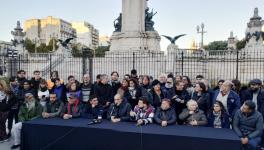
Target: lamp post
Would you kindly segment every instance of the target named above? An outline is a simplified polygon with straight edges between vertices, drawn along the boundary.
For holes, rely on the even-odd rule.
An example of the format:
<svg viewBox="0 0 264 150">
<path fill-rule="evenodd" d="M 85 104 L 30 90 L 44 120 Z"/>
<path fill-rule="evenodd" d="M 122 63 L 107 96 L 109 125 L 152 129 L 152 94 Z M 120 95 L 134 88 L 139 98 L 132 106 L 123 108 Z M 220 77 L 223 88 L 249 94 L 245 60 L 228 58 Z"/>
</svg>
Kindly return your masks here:
<svg viewBox="0 0 264 150">
<path fill-rule="evenodd" d="M 204 40 L 204 34 L 208 32 L 206 30 L 205 32 L 204 26 L 205 28 L 204 23 L 203 23 L 199 26 L 198 24 L 197 29 L 197 33 L 200 34 L 201 34 L 201 43 L 200 48 L 203 48 Z"/>
</svg>

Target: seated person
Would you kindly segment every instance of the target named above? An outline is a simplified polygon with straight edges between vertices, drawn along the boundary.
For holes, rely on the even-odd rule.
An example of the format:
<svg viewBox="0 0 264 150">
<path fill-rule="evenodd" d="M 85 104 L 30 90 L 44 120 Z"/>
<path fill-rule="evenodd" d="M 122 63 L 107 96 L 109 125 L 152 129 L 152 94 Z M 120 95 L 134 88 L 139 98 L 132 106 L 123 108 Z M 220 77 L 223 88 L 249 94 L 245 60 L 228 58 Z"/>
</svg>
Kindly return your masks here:
<svg viewBox="0 0 264 150">
<path fill-rule="evenodd" d="M 69 94 L 68 98 L 69 100 L 64 107 L 60 116 L 64 119 L 66 119 L 77 118 L 81 116 L 81 107 L 80 102 L 77 97 L 76 94 L 72 93 L 70 94 Z"/>
<path fill-rule="evenodd" d="M 120 94 L 116 94 L 114 97 L 114 103 L 111 104 L 109 109 L 107 113 L 107 119 L 113 121 L 111 122 L 116 123 L 122 121 L 129 121 L 130 119 L 130 117 L 131 105 L 125 101 L 123 99 Z"/>
<path fill-rule="evenodd" d="M 184 120 L 184 124 L 195 126 L 200 126 L 207 125 L 207 119 L 203 111 L 201 110 L 199 110 L 197 102 L 193 100 L 189 100 L 187 103 L 187 108 L 183 110 L 183 111 L 179 116 L 179 120 L 180 118 L 183 122 Z"/>
<path fill-rule="evenodd" d="M 243 147 L 249 150 L 256 150 L 257 146 L 261 143 L 261 138 L 263 130 L 263 119 L 262 114 L 255 110 L 256 109 L 256 105 L 253 101 L 249 100 L 247 101 L 245 101 L 240 110 L 237 111 L 233 119 L 233 128 L 237 135 L 241 138 L 241 142 L 243 145 Z"/>
<path fill-rule="evenodd" d="M 216 101 L 213 106 L 213 109 L 210 113 L 209 111 L 208 120 L 208 125 L 209 127 L 220 128 L 230 128 L 230 123 L 229 116 L 226 111 L 222 103 L 223 102 L 217 101 Z"/>
<path fill-rule="evenodd" d="M 137 125 L 145 125 L 153 122 L 154 114 L 154 107 L 152 107 L 146 97 L 140 97 L 138 103 L 139 104 L 135 106 L 134 111 L 132 111 L 130 112 L 130 116 L 132 121 L 136 121 L 137 123 Z"/>
<path fill-rule="evenodd" d="M 103 106 L 99 104 L 98 99 L 96 96 L 91 96 L 90 99 L 86 105 L 85 103 L 82 113 L 82 117 L 90 119 L 102 119 L 102 117 L 104 110 Z"/>
<path fill-rule="evenodd" d="M 166 99 L 163 99 L 160 107 L 158 107 L 154 117 L 155 122 L 159 124 L 164 127 L 168 125 L 176 124 L 176 115 L 175 111 L 173 107 L 171 107 L 171 102 L 170 100 L 165 98 Z"/>
<path fill-rule="evenodd" d="M 18 117 L 20 122 L 16 123 L 13 128 L 12 131 L 12 135 L 14 138 L 14 143 L 11 149 L 15 149 L 19 147 L 20 147 L 21 139 L 21 135 L 22 123 L 28 121 L 35 119 L 41 116 L 42 108 L 42 107 L 39 102 L 35 99 L 32 93 L 26 93 L 25 96 L 25 101 L 20 107 Z"/>
<path fill-rule="evenodd" d="M 57 97 L 55 93 L 52 93 L 48 96 L 50 96 L 49 99 L 49 100 L 44 107 L 42 114 L 43 119 L 44 118 L 47 118 L 58 117 L 60 114 L 63 108 L 64 104 L 63 102 L 57 100 Z"/>
</svg>

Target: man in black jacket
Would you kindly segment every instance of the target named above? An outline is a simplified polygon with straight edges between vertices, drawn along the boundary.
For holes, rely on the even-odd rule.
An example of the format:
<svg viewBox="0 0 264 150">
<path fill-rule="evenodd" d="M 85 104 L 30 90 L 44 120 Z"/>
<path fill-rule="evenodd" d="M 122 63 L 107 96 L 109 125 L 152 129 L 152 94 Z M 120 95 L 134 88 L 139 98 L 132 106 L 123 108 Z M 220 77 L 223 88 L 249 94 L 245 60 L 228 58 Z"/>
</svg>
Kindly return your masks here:
<svg viewBox="0 0 264 150">
<path fill-rule="evenodd" d="M 101 106 L 98 102 L 98 98 L 95 96 L 91 96 L 89 102 L 83 106 L 83 108 L 82 115 L 80 115 L 84 118 L 93 119 L 102 119 L 102 117 L 104 110 L 102 106 L 102 104 Z"/>
<path fill-rule="evenodd" d="M 122 121 L 129 121 L 130 119 L 130 114 L 131 108 L 130 104 L 123 100 L 124 99 L 120 96 L 122 95 L 116 94 L 114 98 L 114 103 L 111 104 L 107 114 L 107 119 L 113 121 L 111 122 L 116 123 Z"/>
<path fill-rule="evenodd" d="M 171 125 L 176 123 L 176 116 L 174 108 L 172 108 L 170 103 L 171 103 L 169 99 L 163 99 L 162 102 L 161 106 L 158 108 L 155 114 L 154 119 L 156 122 L 157 123 L 164 127 L 168 125 Z"/>
<path fill-rule="evenodd" d="M 108 108 L 112 100 L 111 99 L 112 90 L 110 85 L 108 83 L 109 79 L 108 81 L 108 76 L 106 75 L 101 75 L 101 80 L 97 86 L 95 87 L 95 91 L 94 91 L 96 96 L 98 97 L 99 104 L 101 104 L 104 108 Z"/>
</svg>

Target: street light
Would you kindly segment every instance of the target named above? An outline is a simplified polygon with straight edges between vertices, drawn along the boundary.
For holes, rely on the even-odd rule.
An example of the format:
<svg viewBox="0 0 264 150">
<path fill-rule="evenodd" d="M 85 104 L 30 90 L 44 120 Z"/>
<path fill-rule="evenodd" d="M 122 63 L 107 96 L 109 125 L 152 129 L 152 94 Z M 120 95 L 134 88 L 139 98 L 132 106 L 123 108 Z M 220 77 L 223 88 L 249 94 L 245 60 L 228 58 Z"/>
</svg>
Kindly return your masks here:
<svg viewBox="0 0 264 150">
<path fill-rule="evenodd" d="M 203 46 L 204 40 L 203 42 L 204 38 L 204 34 L 208 32 L 204 30 L 204 26 L 205 27 L 203 22 L 200 26 L 198 25 L 196 29 L 197 29 L 197 33 L 200 34 L 201 34 L 201 46 L 199 47 L 203 48 Z"/>
</svg>

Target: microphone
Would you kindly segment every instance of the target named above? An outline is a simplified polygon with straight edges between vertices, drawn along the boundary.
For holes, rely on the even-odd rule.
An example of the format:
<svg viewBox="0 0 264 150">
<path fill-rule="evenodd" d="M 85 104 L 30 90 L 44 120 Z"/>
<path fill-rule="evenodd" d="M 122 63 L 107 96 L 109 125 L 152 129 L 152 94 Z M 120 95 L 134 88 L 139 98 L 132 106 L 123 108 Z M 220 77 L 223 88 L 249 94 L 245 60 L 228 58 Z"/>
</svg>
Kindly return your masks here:
<svg viewBox="0 0 264 150">
<path fill-rule="evenodd" d="M 93 119 L 93 121 L 89 122 L 88 125 L 98 124 L 102 123 L 102 119 Z"/>
</svg>

